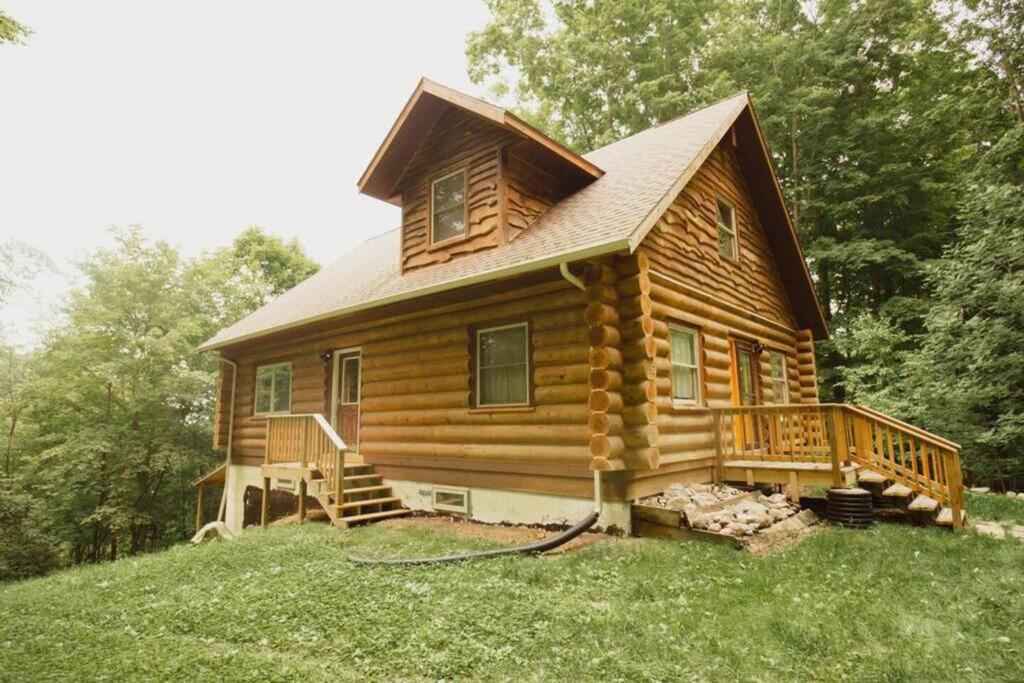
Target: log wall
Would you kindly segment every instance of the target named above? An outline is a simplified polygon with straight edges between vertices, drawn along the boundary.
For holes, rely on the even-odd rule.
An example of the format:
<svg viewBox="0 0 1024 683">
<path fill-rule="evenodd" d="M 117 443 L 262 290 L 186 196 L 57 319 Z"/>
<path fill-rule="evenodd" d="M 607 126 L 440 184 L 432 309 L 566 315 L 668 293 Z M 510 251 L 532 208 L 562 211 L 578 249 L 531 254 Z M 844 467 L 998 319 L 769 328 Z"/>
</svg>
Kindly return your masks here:
<svg viewBox="0 0 1024 683">
<path fill-rule="evenodd" d="M 740 167 L 730 136 L 726 136 L 691 179 L 658 221 L 640 247 L 640 251 L 648 256 L 653 270 L 664 273 L 725 301 L 778 321 L 792 328 L 796 326 L 795 317 Z M 739 261 L 734 261 L 719 252 L 716 210 L 719 195 L 735 207 L 736 232 L 739 245 Z"/>
<path fill-rule="evenodd" d="M 402 197 L 402 267 L 406 271 L 499 246 L 502 240 L 501 219 L 499 213 L 499 168 L 501 147 L 517 140 L 515 135 L 461 109 L 449 106 L 424 140 L 395 187 Z M 436 246 L 429 243 L 429 188 L 432 180 L 445 172 L 467 168 L 468 210 L 468 230 L 465 237 L 448 240 Z"/>
<path fill-rule="evenodd" d="M 265 419 L 252 416 L 256 366 L 289 359 L 293 365 L 292 413 L 317 412 L 330 416 L 331 365 L 325 366 L 318 356 L 328 350 L 361 346 L 363 370 L 360 452 L 384 477 L 460 485 L 491 485 L 498 488 L 562 492 L 578 483 L 583 496 L 589 486 L 590 440 L 587 403 L 590 373 L 583 293 L 552 274 L 550 281 L 523 287 L 509 284 L 506 291 L 462 304 L 424 305 L 420 312 L 353 326 L 338 322 L 273 343 L 251 344 L 239 350 L 239 385 L 235 405 L 235 461 L 244 464 L 260 464 L 264 455 Z M 533 405 L 526 408 L 473 408 L 472 357 L 476 328 L 526 321 L 530 326 Z"/>
<path fill-rule="evenodd" d="M 226 448 L 229 434 L 229 413 L 227 409 L 230 403 L 230 399 L 234 369 L 228 364 L 221 362 L 217 386 L 215 392 L 215 404 L 213 426 L 213 449 L 217 450 Z"/>
</svg>

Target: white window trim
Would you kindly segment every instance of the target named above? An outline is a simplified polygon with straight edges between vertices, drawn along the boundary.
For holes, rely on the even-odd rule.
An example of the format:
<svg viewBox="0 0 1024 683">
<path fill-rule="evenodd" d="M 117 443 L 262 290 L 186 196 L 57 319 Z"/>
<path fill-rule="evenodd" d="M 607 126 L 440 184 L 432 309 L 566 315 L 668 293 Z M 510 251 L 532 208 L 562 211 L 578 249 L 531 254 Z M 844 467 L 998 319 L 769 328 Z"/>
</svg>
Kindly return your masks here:
<svg viewBox="0 0 1024 683">
<path fill-rule="evenodd" d="M 674 404 L 692 406 L 701 404 L 703 396 L 702 377 L 700 358 L 701 351 L 700 340 L 700 332 L 695 328 L 677 324 L 669 324 L 669 342 L 671 350 L 671 335 L 673 331 L 677 331 L 689 334 L 694 338 L 694 365 L 676 362 L 672 359 L 670 350 L 669 358 L 671 367 L 684 367 L 695 371 L 695 395 L 694 399 L 677 398 L 675 394 L 674 371 L 669 375 L 672 380 L 672 400 Z"/>
<path fill-rule="evenodd" d="M 253 402 L 254 416 L 284 415 L 291 413 L 292 398 L 291 381 L 289 382 L 288 403 L 288 409 L 281 411 L 273 411 L 257 412 L 256 407 L 258 403 L 259 377 L 260 371 L 266 369 L 275 369 L 281 367 L 287 367 L 289 370 L 290 381 L 293 379 L 292 363 L 289 361 L 256 366 Z M 274 404 L 276 377 L 272 374 L 272 379 L 270 391 L 270 404 L 272 409 Z"/>
<path fill-rule="evenodd" d="M 773 394 L 773 402 L 777 404 L 790 404 L 790 393 L 788 367 L 788 359 L 785 353 L 777 350 L 770 350 L 770 358 L 777 355 L 781 360 L 781 370 L 782 374 L 781 378 L 783 389 L 783 395 L 781 398 L 775 395 L 775 390 L 776 376 L 771 375 Z M 769 360 L 770 371 L 771 369 L 771 361 Z"/>
<path fill-rule="evenodd" d="M 469 514 L 470 504 L 470 489 L 461 487 L 433 486 L 431 493 L 431 505 L 434 510 L 438 510 L 465 514 Z M 445 494 L 460 495 L 464 498 L 462 505 L 439 503 L 437 500 L 439 493 Z"/>
<path fill-rule="evenodd" d="M 430 245 L 439 244 L 458 239 L 465 236 L 468 229 L 468 168 L 462 167 L 451 172 L 438 177 L 434 179 L 430 182 L 429 194 L 429 223 Z M 461 234 L 445 238 L 441 240 L 437 240 L 435 234 L 435 222 L 436 208 L 434 204 L 434 187 L 439 183 L 457 175 L 462 175 L 463 181 L 463 200 L 462 204 L 464 221 L 463 229 Z"/>
<path fill-rule="evenodd" d="M 519 407 L 531 405 L 531 382 L 532 374 L 530 344 L 530 332 L 528 322 L 523 322 L 480 329 L 476 330 L 475 391 L 475 404 L 477 408 L 508 407 Z M 525 368 L 527 383 L 527 396 L 525 402 L 509 403 L 481 403 L 482 394 L 481 379 L 481 350 L 480 346 L 481 334 L 513 328 L 523 327 L 526 331 L 525 340 Z"/>
<path fill-rule="evenodd" d="M 717 195 L 715 210 L 715 222 L 718 230 L 724 230 L 732 237 L 731 244 L 732 246 L 730 254 L 723 254 L 720 247 L 720 242 L 715 244 L 719 254 L 734 261 L 739 261 L 739 246 L 738 233 L 736 224 L 737 222 L 735 205 L 722 197 Z M 724 205 L 730 208 L 731 225 L 727 226 L 717 220 L 719 216 L 718 204 Z"/>
</svg>

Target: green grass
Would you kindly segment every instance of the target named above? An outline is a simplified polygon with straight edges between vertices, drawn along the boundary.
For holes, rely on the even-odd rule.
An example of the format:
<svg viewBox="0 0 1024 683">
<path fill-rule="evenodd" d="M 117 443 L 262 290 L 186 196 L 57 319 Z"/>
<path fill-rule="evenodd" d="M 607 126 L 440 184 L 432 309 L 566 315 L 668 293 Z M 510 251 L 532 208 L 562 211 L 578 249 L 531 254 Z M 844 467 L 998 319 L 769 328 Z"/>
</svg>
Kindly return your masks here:
<svg viewBox="0 0 1024 683">
<path fill-rule="evenodd" d="M 515 557 L 434 567 L 369 567 L 346 564 L 345 554 L 415 555 L 491 545 L 416 529 L 361 528 L 346 533 L 312 524 L 247 532 L 237 541 L 178 547 L 162 553 L 64 572 L 0 588 L 0 680 L 207 680 L 523 679 L 600 680 L 798 680 L 851 678 L 861 680 L 1021 680 L 1024 673 L 1024 544 L 938 530 L 886 525 L 864 532 L 828 529 L 781 553 L 759 559 L 717 545 L 626 539 L 551 558 Z"/>
<path fill-rule="evenodd" d="M 968 510 L 969 517 L 974 520 L 1010 522 L 1018 524 L 1024 524 L 1024 501 L 1017 499 L 1012 499 L 1002 494 L 982 494 L 966 492 L 965 499 Z"/>
</svg>

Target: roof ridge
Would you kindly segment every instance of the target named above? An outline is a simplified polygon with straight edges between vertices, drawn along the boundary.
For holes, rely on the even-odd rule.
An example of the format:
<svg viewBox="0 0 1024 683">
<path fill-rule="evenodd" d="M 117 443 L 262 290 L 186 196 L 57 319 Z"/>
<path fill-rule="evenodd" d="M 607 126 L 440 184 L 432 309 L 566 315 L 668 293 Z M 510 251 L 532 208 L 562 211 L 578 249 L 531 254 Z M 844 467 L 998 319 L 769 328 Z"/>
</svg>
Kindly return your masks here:
<svg viewBox="0 0 1024 683">
<path fill-rule="evenodd" d="M 746 96 L 749 103 L 749 91 L 742 90 L 732 95 L 721 98 L 712 102 L 641 130 L 589 151 L 582 155 L 586 158 L 591 155 L 605 150 L 613 146 L 635 137 L 658 129 L 730 100 L 742 96 Z"/>
</svg>

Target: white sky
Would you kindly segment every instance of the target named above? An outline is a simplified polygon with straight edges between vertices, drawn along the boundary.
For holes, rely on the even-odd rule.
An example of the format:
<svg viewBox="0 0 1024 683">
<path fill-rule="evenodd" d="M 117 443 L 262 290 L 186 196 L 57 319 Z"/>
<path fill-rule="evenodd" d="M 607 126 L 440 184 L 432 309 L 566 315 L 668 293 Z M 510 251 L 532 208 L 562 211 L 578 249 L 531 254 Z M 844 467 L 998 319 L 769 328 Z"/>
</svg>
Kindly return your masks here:
<svg viewBox="0 0 1024 683">
<path fill-rule="evenodd" d="M 24 46 L 0 48 L 0 241 L 17 238 L 51 255 L 62 273 L 41 276 L 0 311 L 0 322 L 9 340 L 33 344 L 68 285 L 74 259 L 108 242 L 107 226 L 141 224 L 151 236 L 169 239 L 190 255 L 230 242 L 246 226 L 256 224 L 286 238 L 297 237 L 314 258 L 325 264 L 370 237 L 398 225 L 399 209 L 356 193 L 356 181 L 422 75 L 478 96 L 483 93 L 467 79 L 464 52 L 466 32 L 483 27 L 488 14 L 481 0 L 338 2 L 323 0 L 285 3 L 248 0 L 179 0 L 175 2 L 0 0 L 0 8 L 35 31 Z"/>
</svg>

